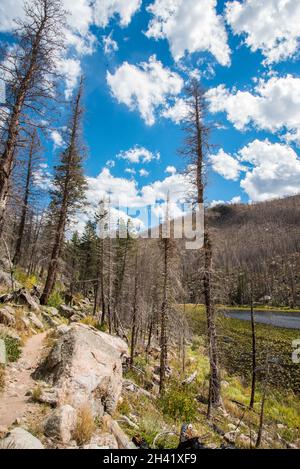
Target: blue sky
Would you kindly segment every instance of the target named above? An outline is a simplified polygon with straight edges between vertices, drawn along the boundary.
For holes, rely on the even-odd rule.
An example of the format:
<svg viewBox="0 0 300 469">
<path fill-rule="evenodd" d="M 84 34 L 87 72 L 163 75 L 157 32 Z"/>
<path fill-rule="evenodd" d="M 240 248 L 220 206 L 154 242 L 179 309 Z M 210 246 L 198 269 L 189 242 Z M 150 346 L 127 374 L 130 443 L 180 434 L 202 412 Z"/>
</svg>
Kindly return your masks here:
<svg viewBox="0 0 300 469">
<path fill-rule="evenodd" d="M 67 92 L 71 95 L 81 72 L 85 77 L 85 104 L 84 137 L 89 149 L 85 170 L 92 187 L 90 198 L 111 185 L 113 191 L 133 190 L 134 184 L 138 194 L 146 187 L 156 187 L 166 193 L 169 184 L 171 188 L 182 187 L 181 171 L 186 164 L 177 153 L 183 142 L 182 123 L 162 116 L 182 97 L 183 86 L 193 74 L 199 76 L 202 84 L 208 91 L 209 119 L 219 124 L 210 137 L 215 146 L 212 151 L 207 190 L 207 202 L 218 201 L 258 201 L 295 194 L 299 191 L 300 171 L 299 151 L 300 139 L 300 90 L 298 42 L 300 35 L 300 0 L 235 0 L 96 0 L 93 8 L 87 0 L 63 0 L 72 11 L 69 28 L 82 43 L 76 48 L 71 44 L 65 57 L 65 71 L 72 83 Z M 0 31 L 10 33 L 12 16 L 22 15 L 21 1 L 3 0 L 0 9 Z M 125 158 L 133 148 L 139 152 L 141 160 L 145 159 L 145 150 L 154 156 L 151 161 L 134 163 Z M 50 142 L 47 147 L 49 167 L 59 148 Z M 155 79 L 152 66 L 157 68 L 162 77 L 152 90 L 151 85 Z M 108 41 L 114 50 L 106 51 L 104 45 Z M 84 43 L 93 43 L 89 50 L 84 50 Z M 154 22 L 152 33 L 144 34 L 152 28 L 150 21 Z M 149 87 L 155 96 L 145 91 Z M 138 104 L 136 93 L 141 95 Z M 131 181 L 130 188 L 125 180 Z"/>
</svg>

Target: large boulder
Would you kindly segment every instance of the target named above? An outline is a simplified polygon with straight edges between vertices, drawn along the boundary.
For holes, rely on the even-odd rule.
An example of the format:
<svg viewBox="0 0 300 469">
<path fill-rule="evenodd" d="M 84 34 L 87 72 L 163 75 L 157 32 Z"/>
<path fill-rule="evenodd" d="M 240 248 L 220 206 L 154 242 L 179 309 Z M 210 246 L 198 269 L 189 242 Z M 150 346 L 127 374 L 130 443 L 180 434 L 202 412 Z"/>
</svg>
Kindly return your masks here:
<svg viewBox="0 0 300 469">
<path fill-rule="evenodd" d="M 44 449 L 44 447 L 40 441 L 35 437 L 31 434 L 22 428 L 18 427 L 12 430 L 4 439 L 0 440 L 0 449 Z"/>
<path fill-rule="evenodd" d="M 112 413 L 115 409 L 122 390 L 122 358 L 128 355 L 128 348 L 125 342 L 118 338 L 114 337 L 82 324 L 74 323 L 68 327 L 58 328 L 58 338 L 54 346 L 45 360 L 33 374 L 34 379 L 43 380 L 55 387 L 57 394 L 57 406 L 67 402 L 76 408 L 89 402 L 95 416 L 102 416 L 104 412 Z"/>
<path fill-rule="evenodd" d="M 72 439 L 72 435 L 75 429 L 77 420 L 77 412 L 72 406 L 68 405 L 63 405 L 63 406 L 55 410 L 48 418 L 45 423 L 44 431 L 45 435 L 52 438 L 60 441 L 64 444 L 68 444 Z"/>
</svg>

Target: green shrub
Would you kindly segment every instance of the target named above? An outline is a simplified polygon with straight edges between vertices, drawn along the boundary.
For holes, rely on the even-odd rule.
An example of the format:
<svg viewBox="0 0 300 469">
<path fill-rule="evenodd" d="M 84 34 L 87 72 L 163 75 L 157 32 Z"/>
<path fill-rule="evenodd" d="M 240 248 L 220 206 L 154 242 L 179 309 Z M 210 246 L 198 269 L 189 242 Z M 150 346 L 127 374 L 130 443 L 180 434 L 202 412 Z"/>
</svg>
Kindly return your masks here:
<svg viewBox="0 0 300 469">
<path fill-rule="evenodd" d="M 21 350 L 19 340 L 6 335 L 0 335 L 0 338 L 4 340 L 6 349 L 6 353 L 7 361 L 12 362 L 14 362 L 18 360 L 21 354 Z"/>
<path fill-rule="evenodd" d="M 47 305 L 51 307 L 58 308 L 60 305 L 64 303 L 64 301 L 59 292 L 55 291 L 50 295 Z"/>
<path fill-rule="evenodd" d="M 167 415 L 176 420 L 178 419 L 182 421 L 184 420 L 188 422 L 193 421 L 197 412 L 197 408 L 195 398 L 196 393 L 193 386 L 185 387 L 179 385 L 175 382 L 172 382 L 166 390 L 164 396 L 160 400 L 160 402 L 163 413 Z"/>
<path fill-rule="evenodd" d="M 16 281 L 22 284 L 23 287 L 29 290 L 31 290 L 34 286 L 38 284 L 38 280 L 36 276 L 34 275 L 29 275 L 21 269 L 17 268 L 14 275 Z"/>
<path fill-rule="evenodd" d="M 147 365 L 147 361 L 146 358 L 141 356 L 138 356 L 134 358 L 134 365 L 139 369 L 144 372 Z"/>
<path fill-rule="evenodd" d="M 108 332 L 108 326 L 105 324 L 98 323 L 98 325 L 96 327 L 99 331 L 104 332 Z"/>
</svg>

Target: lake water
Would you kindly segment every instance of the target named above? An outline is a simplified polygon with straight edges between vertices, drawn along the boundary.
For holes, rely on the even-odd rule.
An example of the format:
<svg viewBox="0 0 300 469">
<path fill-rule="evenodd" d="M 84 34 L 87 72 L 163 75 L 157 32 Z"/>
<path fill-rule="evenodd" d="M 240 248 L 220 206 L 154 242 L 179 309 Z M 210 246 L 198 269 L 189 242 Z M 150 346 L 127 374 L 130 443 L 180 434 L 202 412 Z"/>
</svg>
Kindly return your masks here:
<svg viewBox="0 0 300 469">
<path fill-rule="evenodd" d="M 300 329 L 300 313 L 292 313 L 277 311 L 259 311 L 255 310 L 255 322 L 259 323 L 271 325 L 278 327 L 292 329 Z M 250 311 L 240 310 L 226 310 L 221 312 L 227 317 L 233 318 L 237 319 L 250 321 L 251 317 Z"/>
</svg>

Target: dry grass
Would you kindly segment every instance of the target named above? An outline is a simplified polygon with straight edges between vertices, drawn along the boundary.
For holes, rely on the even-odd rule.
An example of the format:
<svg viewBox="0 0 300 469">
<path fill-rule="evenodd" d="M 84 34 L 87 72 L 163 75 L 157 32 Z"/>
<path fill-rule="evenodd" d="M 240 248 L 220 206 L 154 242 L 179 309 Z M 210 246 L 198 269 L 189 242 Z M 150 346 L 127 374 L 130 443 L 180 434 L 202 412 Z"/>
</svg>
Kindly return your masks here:
<svg viewBox="0 0 300 469">
<path fill-rule="evenodd" d="M 42 389 L 40 385 L 38 385 L 33 389 L 31 398 L 33 402 L 40 402 L 41 397 L 42 393 Z"/>
<path fill-rule="evenodd" d="M 95 317 L 91 316 L 87 316 L 81 320 L 80 319 L 80 323 L 97 328 L 99 327 L 99 320 Z"/>
<path fill-rule="evenodd" d="M 93 434 L 96 429 L 96 427 L 91 409 L 88 404 L 84 404 L 78 409 L 76 426 L 73 437 L 80 446 L 89 442 Z"/>
<path fill-rule="evenodd" d="M 26 336 L 30 335 L 30 328 L 27 327 L 23 320 L 25 313 L 23 309 L 19 308 L 17 309 L 15 309 L 15 313 L 14 314 L 16 322 L 15 329 L 24 340 L 26 337 Z"/>
<path fill-rule="evenodd" d="M 5 366 L 0 364 L 0 391 L 4 388 L 5 384 Z"/>
</svg>

